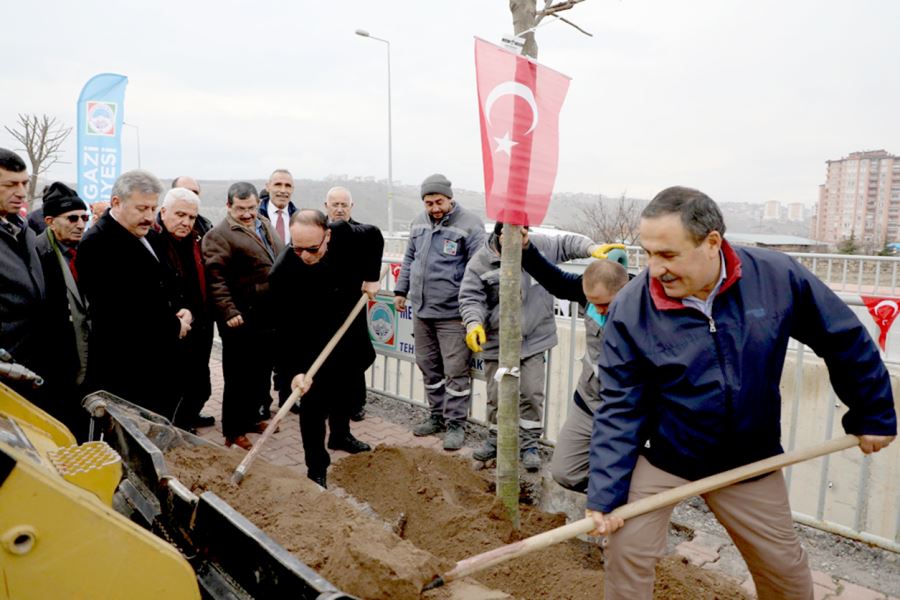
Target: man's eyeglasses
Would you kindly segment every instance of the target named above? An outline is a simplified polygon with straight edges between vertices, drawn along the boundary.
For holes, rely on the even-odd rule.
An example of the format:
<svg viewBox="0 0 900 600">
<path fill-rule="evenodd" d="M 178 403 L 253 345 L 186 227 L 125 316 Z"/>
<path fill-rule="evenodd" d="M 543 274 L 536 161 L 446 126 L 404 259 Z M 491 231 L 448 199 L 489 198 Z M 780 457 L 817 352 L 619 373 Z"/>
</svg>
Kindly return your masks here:
<svg viewBox="0 0 900 600">
<path fill-rule="evenodd" d="M 81 215 L 67 215 L 66 218 L 68 222 L 73 224 L 78 222 L 80 220 L 86 223 L 90 220 L 90 215 L 85 214 Z"/>
<path fill-rule="evenodd" d="M 323 239 L 317 245 L 309 247 L 302 247 L 292 246 L 294 252 L 299 256 L 306 252 L 310 254 L 314 254 L 318 253 L 321 247 L 325 241 L 325 237 L 323 234 Z"/>
</svg>

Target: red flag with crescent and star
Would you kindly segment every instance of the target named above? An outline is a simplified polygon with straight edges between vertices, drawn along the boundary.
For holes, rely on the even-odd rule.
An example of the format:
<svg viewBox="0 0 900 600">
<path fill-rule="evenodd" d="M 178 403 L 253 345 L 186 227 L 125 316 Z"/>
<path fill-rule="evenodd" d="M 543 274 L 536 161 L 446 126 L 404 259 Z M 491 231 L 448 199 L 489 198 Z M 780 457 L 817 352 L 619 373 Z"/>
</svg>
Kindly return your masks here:
<svg viewBox="0 0 900 600">
<path fill-rule="evenodd" d="M 900 298 L 860 296 L 880 330 L 879 343 L 882 350 L 885 351 L 886 337 L 889 330 L 900 312 Z"/>
<path fill-rule="evenodd" d="M 570 78 L 520 55 L 477 38 L 474 43 L 485 183 L 486 211 L 488 218 L 516 225 L 539 225 L 546 215 L 556 176 L 559 150 L 558 128 L 559 114 L 568 89 Z"/>
</svg>

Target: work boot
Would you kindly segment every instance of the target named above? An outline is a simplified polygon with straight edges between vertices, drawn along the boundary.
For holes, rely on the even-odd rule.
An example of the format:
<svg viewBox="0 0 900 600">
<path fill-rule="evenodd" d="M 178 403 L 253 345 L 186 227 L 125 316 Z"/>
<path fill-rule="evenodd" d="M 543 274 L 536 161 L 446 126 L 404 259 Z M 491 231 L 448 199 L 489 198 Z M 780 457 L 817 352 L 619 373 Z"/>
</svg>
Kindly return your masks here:
<svg viewBox="0 0 900 600">
<path fill-rule="evenodd" d="M 424 421 L 415 426 L 412 431 L 414 435 L 419 437 L 431 435 L 445 430 L 444 418 L 432 414 Z"/>
<path fill-rule="evenodd" d="M 225 446 L 230 448 L 231 446 L 236 445 L 241 448 L 248 451 L 252 449 L 253 445 L 251 441 L 244 435 L 240 435 L 233 437 L 225 437 Z"/>
<path fill-rule="evenodd" d="M 345 438 L 338 440 L 329 440 L 327 447 L 333 450 L 342 450 L 351 454 L 355 454 L 372 450 L 371 446 L 354 437 L 352 434 L 348 434 Z"/>
<path fill-rule="evenodd" d="M 308 473 L 307 477 L 312 481 L 321 487 L 327 489 L 327 481 L 325 473 L 317 474 L 309 472 Z"/>
<path fill-rule="evenodd" d="M 536 472 L 541 468 L 542 462 L 539 450 L 536 448 L 528 448 L 523 451 L 521 462 L 526 471 L 531 472 Z"/>
<path fill-rule="evenodd" d="M 366 411 L 364 407 L 361 407 L 360 409 L 349 416 L 349 420 L 356 422 L 360 422 L 364 420 L 366 415 Z"/>
<path fill-rule="evenodd" d="M 215 422 L 215 417 L 211 415 L 200 414 L 196 419 L 194 425 L 195 428 L 206 427 L 210 427 L 214 426 Z"/>
<path fill-rule="evenodd" d="M 495 440 L 486 440 L 483 446 L 473 452 L 472 456 L 476 460 L 484 462 L 496 458 L 497 452 Z"/>
<path fill-rule="evenodd" d="M 464 423 L 450 422 L 447 426 L 447 430 L 443 442 L 443 449 L 447 451 L 455 451 L 461 449 L 464 443 L 465 435 Z"/>
</svg>

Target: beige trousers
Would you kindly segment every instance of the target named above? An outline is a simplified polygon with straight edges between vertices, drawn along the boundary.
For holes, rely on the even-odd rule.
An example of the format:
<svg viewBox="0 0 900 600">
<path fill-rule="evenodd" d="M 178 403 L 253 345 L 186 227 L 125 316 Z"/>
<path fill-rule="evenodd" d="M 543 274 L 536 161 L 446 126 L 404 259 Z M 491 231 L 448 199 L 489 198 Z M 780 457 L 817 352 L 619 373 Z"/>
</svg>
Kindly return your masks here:
<svg viewBox="0 0 900 600">
<path fill-rule="evenodd" d="M 754 581 L 759 600 L 813 600 L 813 585 L 806 554 L 795 533 L 783 474 L 779 471 L 756 480 L 737 484 L 702 495 L 707 505 L 727 531 L 746 562 Z M 648 600 L 652 598 L 656 563 L 665 553 L 669 519 L 673 510 L 671 506 L 626 521 L 624 527 L 610 536 L 606 554 L 605 579 L 605 600 Z M 689 482 L 655 467 L 644 458 L 640 457 L 633 472 L 628 500 L 630 502 Z"/>
</svg>

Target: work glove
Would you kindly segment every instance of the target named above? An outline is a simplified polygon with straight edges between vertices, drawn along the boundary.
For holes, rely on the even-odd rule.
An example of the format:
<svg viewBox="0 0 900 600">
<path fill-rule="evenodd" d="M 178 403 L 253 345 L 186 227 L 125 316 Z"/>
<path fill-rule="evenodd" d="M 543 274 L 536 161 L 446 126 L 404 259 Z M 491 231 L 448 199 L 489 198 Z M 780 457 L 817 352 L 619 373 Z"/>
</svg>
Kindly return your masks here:
<svg viewBox="0 0 900 600">
<path fill-rule="evenodd" d="M 616 249 L 625 250 L 625 245 L 618 243 L 609 243 L 605 244 L 596 244 L 591 247 L 590 250 L 591 257 L 598 259 L 607 259 L 611 250 Z"/>
<path fill-rule="evenodd" d="M 481 344 L 486 343 L 486 333 L 481 323 L 474 323 L 467 326 L 466 343 L 469 349 L 474 353 L 482 352 Z"/>
<path fill-rule="evenodd" d="M 620 264 L 627 269 L 628 265 L 627 253 L 624 244 L 614 243 L 596 244 L 590 248 L 591 257 L 599 259 L 607 259 Z"/>
</svg>

